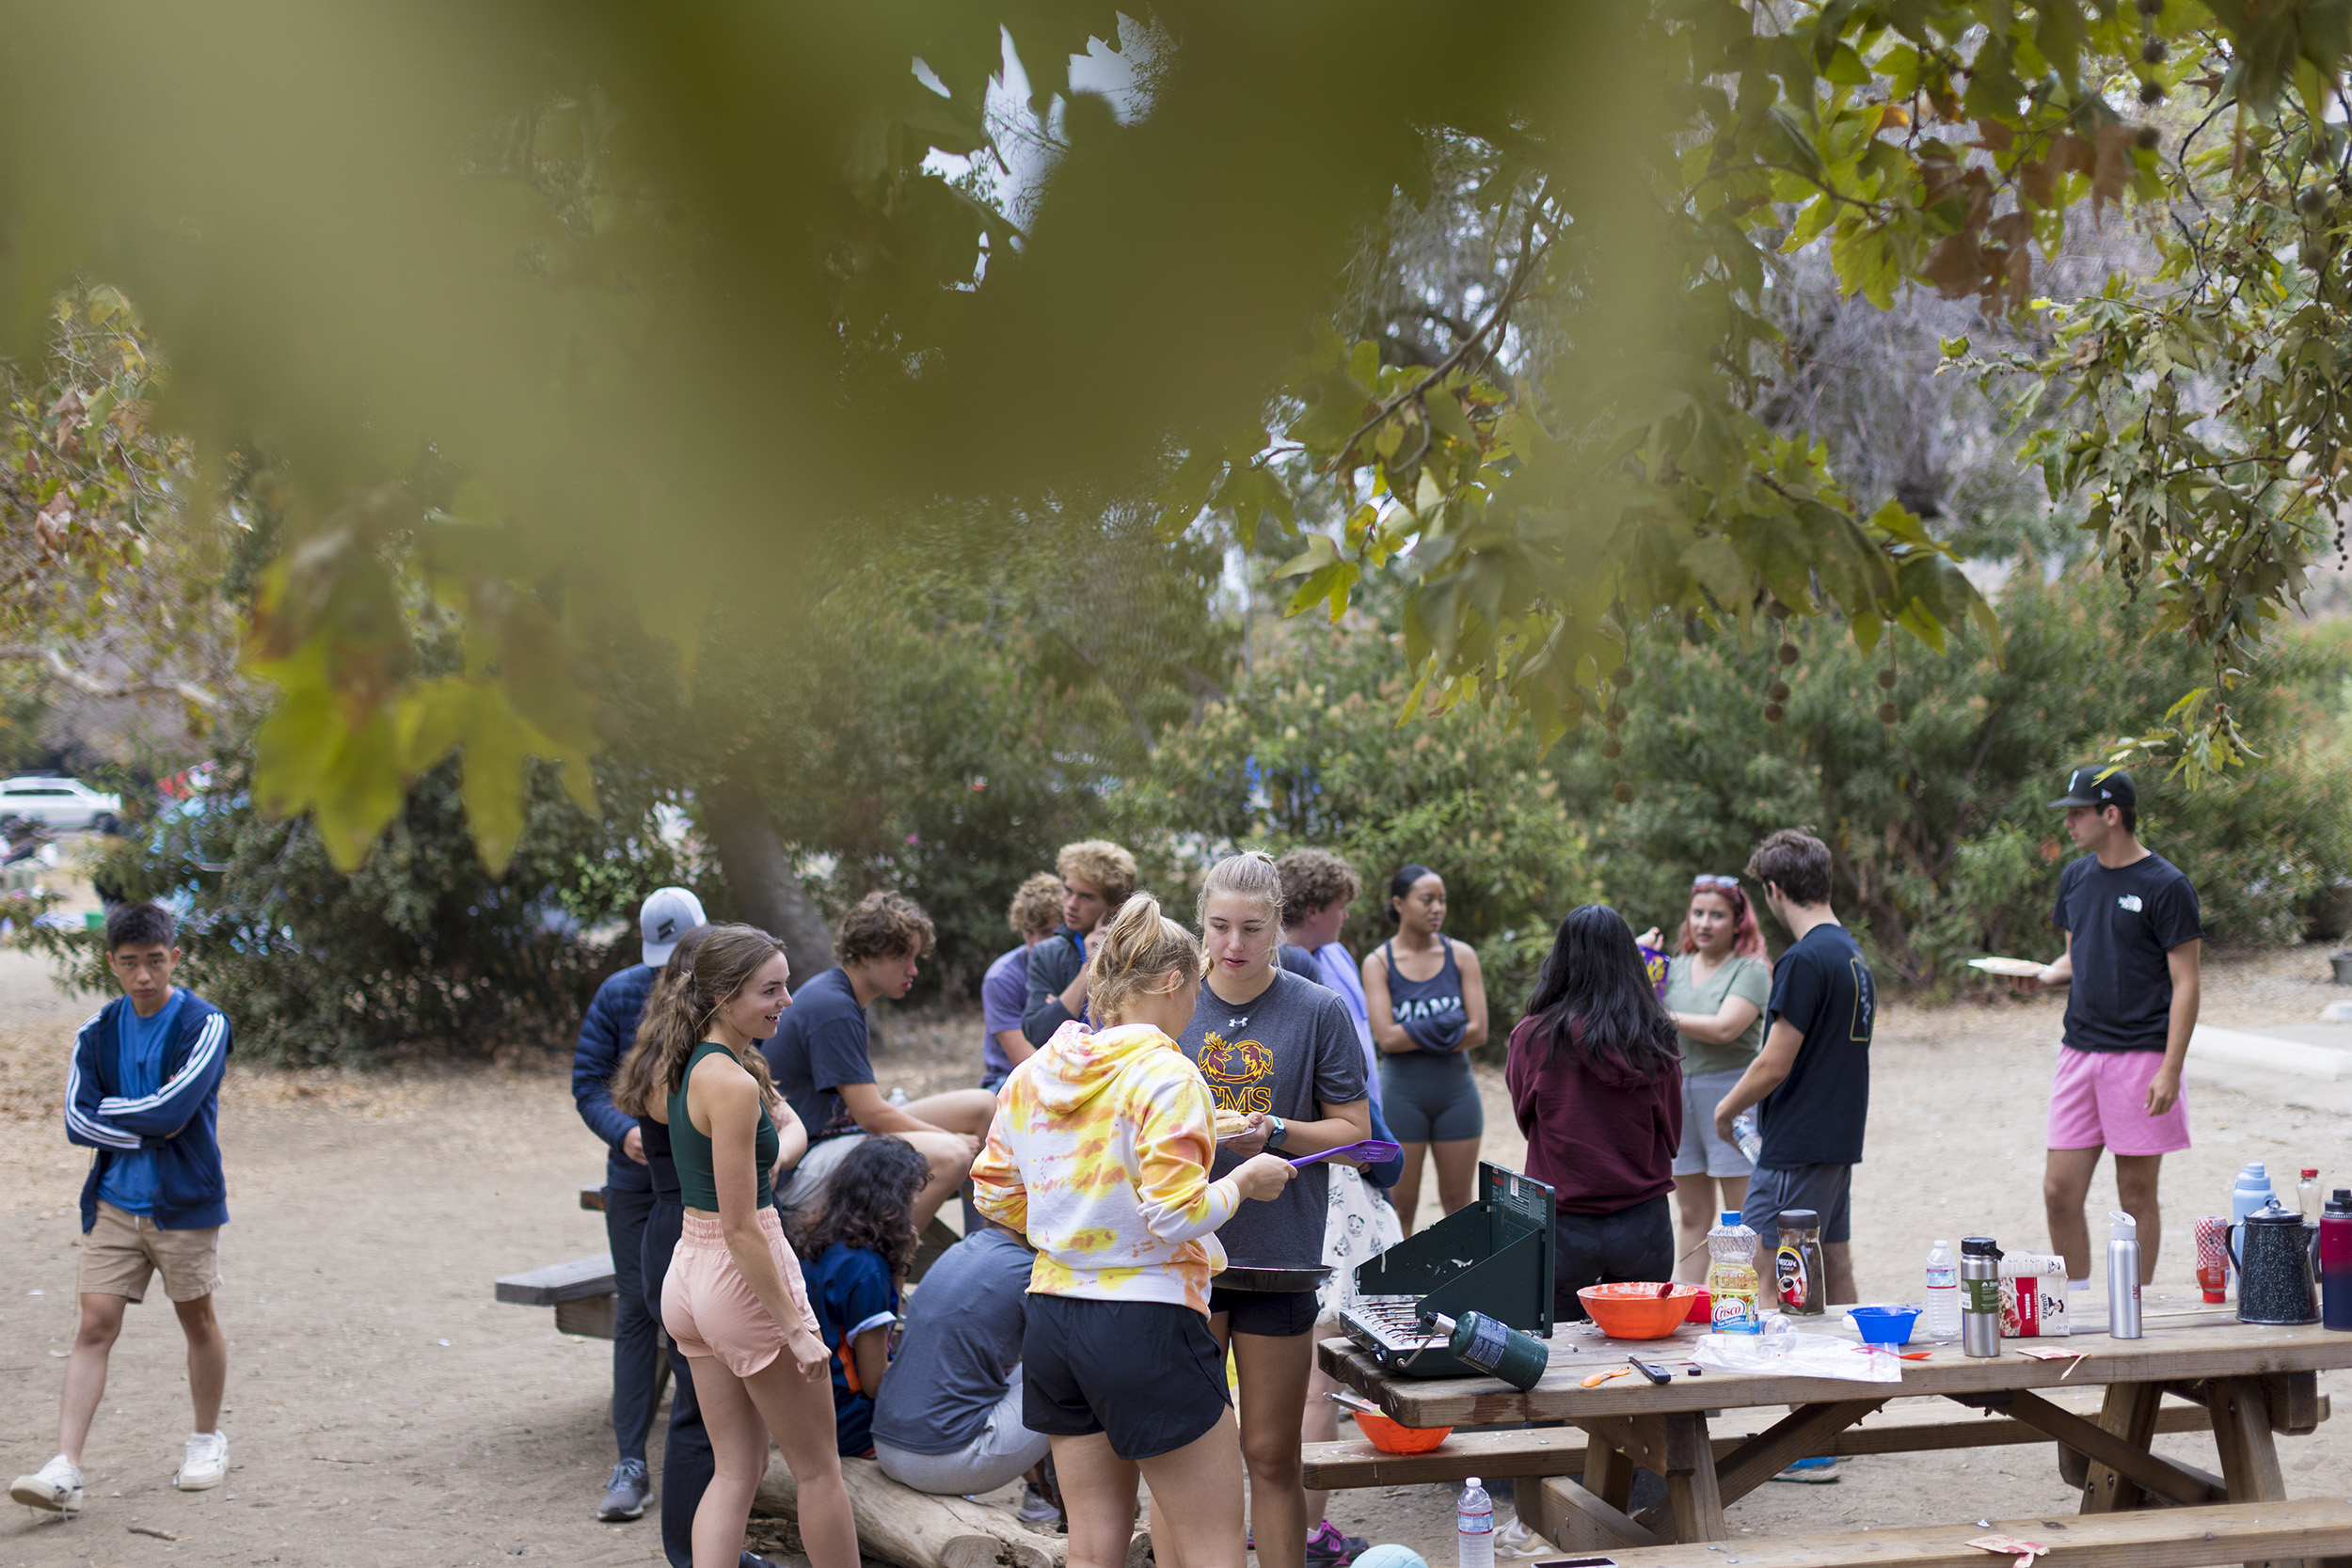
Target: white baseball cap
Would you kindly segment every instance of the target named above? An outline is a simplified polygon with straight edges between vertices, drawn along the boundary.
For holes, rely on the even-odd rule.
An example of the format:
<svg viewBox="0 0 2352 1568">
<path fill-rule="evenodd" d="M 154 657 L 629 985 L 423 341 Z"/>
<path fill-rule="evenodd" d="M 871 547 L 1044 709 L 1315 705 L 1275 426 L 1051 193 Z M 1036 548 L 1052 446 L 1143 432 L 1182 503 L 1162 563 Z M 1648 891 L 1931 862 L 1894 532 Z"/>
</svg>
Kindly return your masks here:
<svg viewBox="0 0 2352 1568">
<path fill-rule="evenodd" d="M 683 933 L 707 922 L 704 910 L 696 895 L 684 887 L 669 886 L 655 890 L 644 902 L 640 916 L 643 960 L 648 966 L 659 967 L 667 961 Z"/>
</svg>

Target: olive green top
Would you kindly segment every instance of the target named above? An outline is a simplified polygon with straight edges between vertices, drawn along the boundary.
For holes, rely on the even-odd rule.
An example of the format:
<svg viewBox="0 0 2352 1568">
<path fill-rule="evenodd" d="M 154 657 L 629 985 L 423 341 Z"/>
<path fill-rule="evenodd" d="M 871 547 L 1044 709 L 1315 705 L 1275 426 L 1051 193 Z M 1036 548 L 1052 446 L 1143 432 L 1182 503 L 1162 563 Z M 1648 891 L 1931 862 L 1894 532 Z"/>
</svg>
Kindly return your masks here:
<svg viewBox="0 0 2352 1568">
<path fill-rule="evenodd" d="M 1721 1011 L 1727 998 L 1737 994 L 1763 1009 L 1771 994 L 1771 971 L 1763 959 L 1733 955 L 1702 981 L 1695 974 L 1697 954 L 1678 954 L 1671 958 L 1663 1005 L 1671 1011 L 1710 1017 Z M 1761 1049 L 1765 1022 L 1760 1012 L 1741 1035 L 1723 1045 L 1703 1044 L 1685 1034 L 1679 1036 L 1684 1078 L 1745 1069 Z"/>
<path fill-rule="evenodd" d="M 669 1130 L 672 1154 L 683 1206 L 714 1213 L 719 1212 L 711 1140 L 693 1126 L 687 1105 L 687 1086 L 699 1061 L 715 1053 L 739 1060 L 728 1046 L 707 1040 L 694 1048 L 675 1090 L 669 1096 Z M 780 1151 L 779 1135 L 764 1106 L 759 1113 L 755 1138 L 756 1206 L 764 1209 L 773 1203 L 770 1174 Z"/>
</svg>

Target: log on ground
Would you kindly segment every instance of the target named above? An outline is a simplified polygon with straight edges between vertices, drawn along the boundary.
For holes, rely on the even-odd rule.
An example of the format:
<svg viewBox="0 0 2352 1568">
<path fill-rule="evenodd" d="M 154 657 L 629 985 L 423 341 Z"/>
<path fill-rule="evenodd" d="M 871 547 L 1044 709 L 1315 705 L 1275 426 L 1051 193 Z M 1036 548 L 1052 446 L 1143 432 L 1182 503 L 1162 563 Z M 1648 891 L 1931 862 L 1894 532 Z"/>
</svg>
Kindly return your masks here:
<svg viewBox="0 0 2352 1568">
<path fill-rule="evenodd" d="M 886 1477 L 873 1460 L 844 1458 L 840 1463 L 856 1523 L 862 1555 L 907 1568 L 1066 1568 L 1066 1542 L 1062 1537 L 1041 1534 L 1022 1527 L 1008 1511 L 952 1497 L 919 1493 Z M 771 1450 L 768 1470 L 754 1502 L 756 1513 L 798 1519 L 797 1486 L 780 1453 Z"/>
</svg>

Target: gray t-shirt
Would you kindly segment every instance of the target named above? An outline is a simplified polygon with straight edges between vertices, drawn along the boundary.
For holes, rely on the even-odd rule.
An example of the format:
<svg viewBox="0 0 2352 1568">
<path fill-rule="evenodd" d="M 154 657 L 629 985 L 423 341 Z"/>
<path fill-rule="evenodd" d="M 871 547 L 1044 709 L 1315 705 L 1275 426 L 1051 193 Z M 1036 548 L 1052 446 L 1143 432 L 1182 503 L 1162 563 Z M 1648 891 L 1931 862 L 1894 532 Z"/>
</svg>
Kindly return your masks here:
<svg viewBox="0 0 2352 1568">
<path fill-rule="evenodd" d="M 900 1349 L 882 1383 L 872 1416 L 872 1438 L 910 1453 L 931 1455 L 958 1452 L 978 1435 L 1009 1385 L 1009 1370 L 1021 1361 L 1025 1320 L 1025 1297 L 1035 1256 L 1014 1238 L 993 1227 L 965 1239 L 940 1256 L 910 1297 Z"/>
<path fill-rule="evenodd" d="M 1204 985 L 1179 1046 L 1201 1069 L 1217 1109 L 1266 1113 L 1293 1121 L 1323 1119 L 1320 1104 L 1341 1104 L 1369 1099 L 1363 1055 L 1344 1003 L 1325 986 L 1278 969 L 1269 987 L 1248 1004 L 1233 1006 Z M 1328 1185 L 1327 1164 L 1305 1166 L 1280 1196 L 1268 1202 L 1245 1201 L 1217 1233 L 1230 1261 L 1267 1267 L 1315 1267 L 1322 1263 Z M 1220 1148 L 1212 1174 L 1221 1179 L 1241 1162 Z"/>
</svg>

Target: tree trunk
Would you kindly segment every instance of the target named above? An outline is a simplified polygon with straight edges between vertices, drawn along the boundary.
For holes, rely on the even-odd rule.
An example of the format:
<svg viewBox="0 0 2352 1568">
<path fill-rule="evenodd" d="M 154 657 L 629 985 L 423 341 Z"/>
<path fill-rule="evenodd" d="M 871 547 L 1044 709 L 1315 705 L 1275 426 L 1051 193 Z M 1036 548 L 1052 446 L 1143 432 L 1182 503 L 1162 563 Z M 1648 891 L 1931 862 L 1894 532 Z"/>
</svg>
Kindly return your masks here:
<svg viewBox="0 0 2352 1568">
<path fill-rule="evenodd" d="M 1065 1538 L 1037 1534 L 1019 1525 L 1009 1509 L 946 1497 L 918 1493 L 887 1478 L 872 1460 L 844 1458 L 840 1465 L 857 1526 L 861 1555 L 903 1568 L 1064 1568 L 1068 1548 Z M 772 1452 L 754 1504 L 755 1512 L 798 1519 L 797 1483 L 780 1453 Z"/>
<path fill-rule="evenodd" d="M 775 936 L 785 944 L 796 979 L 813 977 L 834 964 L 834 946 L 827 923 L 803 888 L 782 845 L 766 806 L 754 785 L 727 777 L 706 793 L 707 820 L 720 865 L 743 919 Z"/>
</svg>

